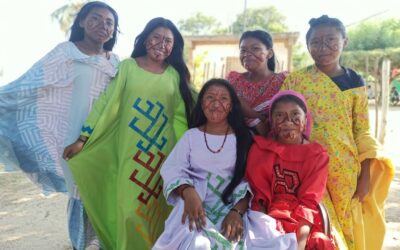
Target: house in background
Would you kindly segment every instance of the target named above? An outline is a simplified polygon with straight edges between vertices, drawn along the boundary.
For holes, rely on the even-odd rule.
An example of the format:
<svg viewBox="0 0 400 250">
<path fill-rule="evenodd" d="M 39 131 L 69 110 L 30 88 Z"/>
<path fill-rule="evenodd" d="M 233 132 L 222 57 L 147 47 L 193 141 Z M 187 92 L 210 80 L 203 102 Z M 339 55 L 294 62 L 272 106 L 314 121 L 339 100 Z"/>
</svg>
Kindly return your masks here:
<svg viewBox="0 0 400 250">
<path fill-rule="evenodd" d="M 239 43 L 240 35 L 217 35 L 215 36 L 185 36 L 185 46 L 187 58 L 188 59 L 187 63 L 190 69 L 192 76 L 192 80 L 198 88 L 207 80 L 214 77 L 224 78 L 228 72 L 233 70 L 241 72 L 246 70 L 241 66 L 239 58 Z M 281 33 L 271 33 L 273 39 L 275 56 L 277 60 L 276 70 L 277 72 L 285 70 L 290 72 L 292 69 L 292 59 L 293 49 L 299 36 L 299 32 L 285 32 Z"/>
</svg>

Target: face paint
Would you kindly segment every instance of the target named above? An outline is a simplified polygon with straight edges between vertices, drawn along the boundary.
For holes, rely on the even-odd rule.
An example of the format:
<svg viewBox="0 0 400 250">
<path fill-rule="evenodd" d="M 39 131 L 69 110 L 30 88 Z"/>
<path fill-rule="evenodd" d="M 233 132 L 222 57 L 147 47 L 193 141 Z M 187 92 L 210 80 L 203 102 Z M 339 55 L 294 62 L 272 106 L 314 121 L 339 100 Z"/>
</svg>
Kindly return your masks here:
<svg viewBox="0 0 400 250">
<path fill-rule="evenodd" d="M 150 58 L 156 61 L 164 61 L 171 53 L 173 49 L 174 41 L 174 37 L 172 31 L 168 29 L 163 27 L 159 27 L 154 30 L 154 31 L 150 33 L 145 43 L 147 53 Z"/>
<path fill-rule="evenodd" d="M 261 41 L 255 38 L 250 37 L 243 40 L 240 45 L 240 60 L 243 67 L 250 71 L 254 71 L 258 69 L 267 67 L 268 60 L 272 55 L 272 49 L 267 48 Z"/>
<path fill-rule="evenodd" d="M 222 122 L 226 122 L 229 113 L 231 109 L 231 98 L 229 92 L 224 86 L 215 85 L 208 88 L 203 97 L 202 102 L 202 108 L 205 115 L 209 123 L 210 122 L 218 123 Z"/>
<path fill-rule="evenodd" d="M 306 123 L 306 116 L 304 111 L 300 107 L 300 106 L 293 102 L 280 102 L 276 104 L 272 113 L 272 129 L 275 136 L 278 141 L 285 144 L 300 144 L 302 141 L 302 133 L 304 132 Z"/>
</svg>

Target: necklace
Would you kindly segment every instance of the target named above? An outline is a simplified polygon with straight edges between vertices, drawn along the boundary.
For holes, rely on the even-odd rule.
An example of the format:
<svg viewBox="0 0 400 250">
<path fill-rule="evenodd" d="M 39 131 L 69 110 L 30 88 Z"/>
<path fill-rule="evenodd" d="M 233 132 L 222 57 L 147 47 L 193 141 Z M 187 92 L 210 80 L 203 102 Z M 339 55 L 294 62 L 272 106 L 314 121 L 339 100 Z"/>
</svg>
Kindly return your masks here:
<svg viewBox="0 0 400 250">
<path fill-rule="evenodd" d="M 206 135 L 207 130 L 206 125 L 205 123 L 204 127 L 203 136 L 204 134 L 204 139 L 207 149 L 211 152 L 215 154 L 220 152 L 223 148 L 226 141 L 228 132 L 229 130 L 229 126 L 228 126 L 224 136 L 224 139 L 222 144 L 219 149 L 215 151 L 216 150 L 214 150 L 209 147 Z"/>
</svg>

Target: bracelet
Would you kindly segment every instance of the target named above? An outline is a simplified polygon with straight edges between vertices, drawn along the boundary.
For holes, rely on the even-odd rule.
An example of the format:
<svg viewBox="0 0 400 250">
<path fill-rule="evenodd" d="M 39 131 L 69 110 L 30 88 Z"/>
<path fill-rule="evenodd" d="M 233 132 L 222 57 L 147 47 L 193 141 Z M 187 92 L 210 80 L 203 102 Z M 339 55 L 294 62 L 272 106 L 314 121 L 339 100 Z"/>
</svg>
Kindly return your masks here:
<svg viewBox="0 0 400 250">
<path fill-rule="evenodd" d="M 242 212 L 238 209 L 234 207 L 229 210 L 232 211 L 233 211 L 237 213 L 242 217 L 243 217 L 244 213 Z"/>
<path fill-rule="evenodd" d="M 185 186 L 181 189 L 180 194 L 179 194 L 182 199 L 183 201 L 184 199 L 183 194 L 184 190 L 190 187 L 193 187 L 191 185 L 185 184 Z"/>
<path fill-rule="evenodd" d="M 85 140 L 80 137 L 79 136 L 77 140 L 82 142 L 85 143 L 86 143 L 87 139 Z"/>
</svg>

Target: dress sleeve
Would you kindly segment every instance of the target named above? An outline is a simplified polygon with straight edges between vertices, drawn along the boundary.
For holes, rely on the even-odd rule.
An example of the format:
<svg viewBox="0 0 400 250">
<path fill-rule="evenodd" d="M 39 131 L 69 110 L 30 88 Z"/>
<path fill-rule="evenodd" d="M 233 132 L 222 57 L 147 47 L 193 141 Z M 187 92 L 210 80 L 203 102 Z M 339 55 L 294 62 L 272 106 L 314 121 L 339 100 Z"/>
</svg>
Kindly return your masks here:
<svg viewBox="0 0 400 250">
<path fill-rule="evenodd" d="M 25 73 L 16 80 L 0 88 L 1 92 L 4 92 L 8 94 L 17 92 L 19 100 L 27 94 L 36 94 L 35 90 L 49 85 L 61 86 L 65 86 L 72 83 L 74 76 L 72 73 L 72 59 L 69 53 L 69 49 L 67 44 L 63 43 L 58 45 L 37 62 Z M 30 99 L 30 96 L 26 97 Z"/>
<path fill-rule="evenodd" d="M 353 118 L 353 133 L 357 147 L 359 156 L 359 162 L 378 154 L 378 150 L 380 146 L 377 140 L 371 135 L 369 125 L 368 103 L 368 99 L 365 87 L 361 87 L 353 90 L 353 108 L 352 112 Z M 363 156 L 367 153 L 368 151 L 368 156 Z"/>
<path fill-rule="evenodd" d="M 307 170 L 302 179 L 302 182 L 298 192 L 299 205 L 294 209 L 294 217 L 298 219 L 302 218 L 313 224 L 314 224 L 314 218 L 319 212 L 317 207 L 321 200 L 326 189 L 326 184 L 328 173 L 328 165 L 329 159 L 328 155 L 326 151 L 322 151 L 321 153 L 312 158 L 305 162 L 304 166 Z"/>
<path fill-rule="evenodd" d="M 253 195 L 253 198 L 251 202 L 251 210 L 262 211 L 260 204 L 261 202 L 267 208 L 269 204 L 269 200 L 265 194 L 272 191 L 268 189 L 270 186 L 267 182 L 269 181 L 264 177 L 264 173 L 262 173 L 262 165 L 259 164 L 262 162 L 261 157 L 260 158 L 261 153 L 259 149 L 256 144 L 253 144 L 250 149 L 247 160 L 245 175 L 245 180 L 247 180 Z"/>
<path fill-rule="evenodd" d="M 188 184 L 194 186 L 193 179 L 189 176 L 192 174 L 190 170 L 190 152 L 191 150 L 189 133 L 187 131 L 177 143 L 163 164 L 160 171 L 161 175 L 163 179 L 163 191 L 167 201 L 171 205 L 175 205 L 180 198 L 173 191 L 178 187 L 184 184 Z"/>
<path fill-rule="evenodd" d="M 111 82 L 103 93 L 99 97 L 95 102 L 92 109 L 87 118 L 83 126 L 82 126 L 80 135 L 90 137 L 94 130 L 99 119 L 103 113 L 107 105 L 114 105 L 107 110 L 112 110 L 113 113 L 118 113 L 120 103 L 109 103 L 110 99 L 119 100 L 119 98 L 112 98 L 116 95 L 120 95 L 123 91 L 126 81 L 126 76 L 127 74 L 124 69 L 123 63 L 121 63 L 117 74 L 115 78 Z"/>
</svg>

